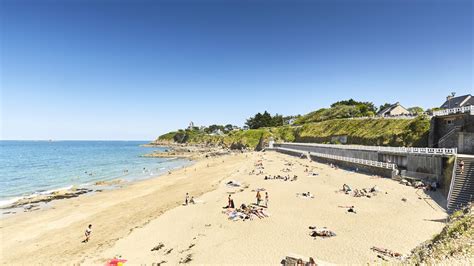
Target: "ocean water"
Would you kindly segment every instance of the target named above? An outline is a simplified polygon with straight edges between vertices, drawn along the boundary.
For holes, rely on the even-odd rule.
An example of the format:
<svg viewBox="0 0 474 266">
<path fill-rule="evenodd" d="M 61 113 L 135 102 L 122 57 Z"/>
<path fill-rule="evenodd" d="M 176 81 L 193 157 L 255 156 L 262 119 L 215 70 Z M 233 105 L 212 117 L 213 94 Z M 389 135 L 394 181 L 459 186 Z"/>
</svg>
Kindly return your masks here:
<svg viewBox="0 0 474 266">
<path fill-rule="evenodd" d="M 191 164 L 190 160 L 140 157 L 142 155 L 157 150 L 162 150 L 166 148 L 154 148 L 140 147 L 147 141 L 0 141 L 0 206 L 7 204 L 21 197 L 29 196 L 40 193 L 49 193 L 55 190 L 73 187 L 87 187 L 98 181 L 107 181 L 117 179 L 131 181 L 149 178 L 166 172 L 171 169 L 179 168 Z"/>
</svg>

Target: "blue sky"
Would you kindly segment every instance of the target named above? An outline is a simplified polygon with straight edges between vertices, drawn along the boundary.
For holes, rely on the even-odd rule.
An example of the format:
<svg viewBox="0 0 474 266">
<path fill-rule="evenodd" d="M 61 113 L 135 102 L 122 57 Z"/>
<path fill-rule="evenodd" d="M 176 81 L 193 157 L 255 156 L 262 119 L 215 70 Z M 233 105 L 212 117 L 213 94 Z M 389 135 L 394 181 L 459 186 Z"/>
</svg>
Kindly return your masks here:
<svg viewBox="0 0 474 266">
<path fill-rule="evenodd" d="M 406 107 L 419 106 L 426 108 L 441 105 L 447 94 L 454 90 L 459 95 L 473 92 L 473 10 L 472 1 L 407 1 L 197 1 L 92 1 L 88 0 L 44 1 L 1 0 L 1 54 L 1 101 L 2 139 L 152 139 L 170 130 L 185 127 L 191 120 L 200 125 L 229 123 L 243 125 L 247 117 L 265 110 L 286 115 L 303 114 L 327 106 L 336 101 L 351 98 L 380 104 L 399 101 Z"/>
</svg>

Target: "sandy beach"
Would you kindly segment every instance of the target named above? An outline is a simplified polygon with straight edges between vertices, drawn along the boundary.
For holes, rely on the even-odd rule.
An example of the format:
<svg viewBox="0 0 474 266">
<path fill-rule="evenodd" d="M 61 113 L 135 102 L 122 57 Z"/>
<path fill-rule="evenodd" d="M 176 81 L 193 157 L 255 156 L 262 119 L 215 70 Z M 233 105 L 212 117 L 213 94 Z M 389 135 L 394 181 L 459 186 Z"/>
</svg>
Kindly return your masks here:
<svg viewBox="0 0 474 266">
<path fill-rule="evenodd" d="M 382 262 L 370 248 L 376 246 L 405 254 L 420 243 L 430 238 L 443 228 L 446 212 L 429 196 L 422 191 L 398 183 L 392 180 L 333 168 L 327 165 L 274 152 L 256 153 L 230 155 L 202 160 L 187 168 L 155 178 L 134 183 L 119 189 L 53 202 L 49 208 L 29 213 L 23 213 L 1 220 L 0 234 L 2 241 L 0 260 L 3 264 L 42 264 L 61 263 L 103 264 L 108 260 L 118 255 L 127 260 L 127 264 L 148 264 L 164 262 L 170 265 L 175 265 L 188 259 L 189 263 L 204 264 L 265 264 L 278 265 L 286 255 L 295 254 L 308 257 L 329 264 Z M 264 188 L 269 194 L 268 218 L 232 221 L 223 212 L 230 192 L 236 205 L 254 203 L 257 188 Z M 369 188 L 375 186 L 381 191 L 370 198 L 347 195 L 339 191 L 345 182 L 353 188 Z M 309 235 L 309 226 L 326 227 L 338 234 L 330 238 L 314 238 Z M 264 180 L 264 175 L 298 175 L 297 181 Z M 88 224 L 93 224 L 92 238 L 88 243 L 82 243 L 84 230 Z M 263 175 L 248 174 L 255 169 L 254 164 L 260 160 L 264 163 Z M 182 205 L 186 191 L 196 198 L 196 204 Z M 348 213 L 346 209 L 337 206 L 354 205 L 358 213 Z M 230 187 L 225 184 L 232 179 L 241 183 L 241 187 Z M 301 192 L 311 192 L 315 198 L 296 197 Z M 305 172 L 306 166 L 317 175 L 311 176 Z M 158 250 L 150 251 L 161 243 L 165 245 Z M 290 168 L 290 173 L 281 172 L 285 168 Z"/>
</svg>

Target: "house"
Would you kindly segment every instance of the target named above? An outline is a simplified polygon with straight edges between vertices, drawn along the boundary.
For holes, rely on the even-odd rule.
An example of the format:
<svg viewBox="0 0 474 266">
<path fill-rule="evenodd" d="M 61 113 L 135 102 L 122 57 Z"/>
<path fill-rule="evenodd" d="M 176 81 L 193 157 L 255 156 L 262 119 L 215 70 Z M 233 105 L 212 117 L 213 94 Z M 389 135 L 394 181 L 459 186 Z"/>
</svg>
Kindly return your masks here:
<svg viewBox="0 0 474 266">
<path fill-rule="evenodd" d="M 444 148 L 457 148 L 457 152 L 461 154 L 474 154 L 474 114 L 468 106 L 474 106 L 474 98 L 471 94 L 455 97 L 454 95 L 448 96 L 446 101 L 441 106 L 443 110 L 434 112 L 433 118 L 432 116 L 428 141 L 429 147 Z"/>
<path fill-rule="evenodd" d="M 466 95 L 456 97 L 448 96 L 446 101 L 440 106 L 440 108 L 445 109 L 457 108 L 462 107 L 473 105 L 474 105 L 474 97 L 471 96 L 473 95 L 468 94 Z"/>
<path fill-rule="evenodd" d="M 377 113 L 377 116 L 382 117 L 396 116 L 405 115 L 410 115 L 410 111 L 409 111 L 405 108 L 402 106 L 401 106 L 399 102 L 396 103 L 382 110 Z"/>
</svg>

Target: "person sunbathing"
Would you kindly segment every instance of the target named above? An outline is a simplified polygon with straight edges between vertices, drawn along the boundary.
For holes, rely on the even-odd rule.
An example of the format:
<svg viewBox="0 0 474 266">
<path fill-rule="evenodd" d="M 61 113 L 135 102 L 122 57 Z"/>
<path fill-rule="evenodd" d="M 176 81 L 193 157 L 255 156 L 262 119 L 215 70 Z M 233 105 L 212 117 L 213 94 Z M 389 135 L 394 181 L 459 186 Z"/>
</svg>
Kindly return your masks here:
<svg viewBox="0 0 474 266">
<path fill-rule="evenodd" d="M 354 206 L 350 206 L 352 207 L 348 208 L 347 212 L 348 210 L 348 212 L 356 214 L 355 207 Z"/>
<path fill-rule="evenodd" d="M 319 229 L 312 231 L 310 234 L 310 236 L 315 237 L 319 236 L 322 237 L 332 237 L 337 235 L 332 231 L 325 229 Z"/>
<path fill-rule="evenodd" d="M 260 219 L 265 218 L 258 212 L 259 211 L 254 209 L 250 211 L 250 213 L 256 216 Z"/>
<path fill-rule="evenodd" d="M 269 217 L 268 214 L 266 214 L 264 209 L 262 208 L 261 207 L 258 211 L 261 215 L 265 217 Z"/>
</svg>

